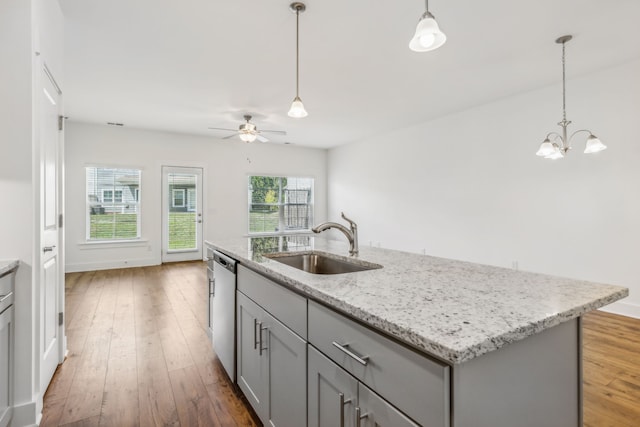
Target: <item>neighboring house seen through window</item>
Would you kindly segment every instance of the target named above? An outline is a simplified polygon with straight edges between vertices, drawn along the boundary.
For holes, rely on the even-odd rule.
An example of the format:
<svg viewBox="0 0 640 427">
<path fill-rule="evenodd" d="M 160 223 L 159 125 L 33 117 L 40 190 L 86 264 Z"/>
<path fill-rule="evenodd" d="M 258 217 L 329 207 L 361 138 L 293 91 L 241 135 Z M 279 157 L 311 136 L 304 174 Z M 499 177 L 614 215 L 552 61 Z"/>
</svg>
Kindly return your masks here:
<svg viewBox="0 0 640 427">
<path fill-rule="evenodd" d="M 101 241 L 128 240 L 140 238 L 140 209 L 139 200 L 141 171 L 137 169 L 127 169 L 96 167 L 86 167 L 86 174 L 87 214 L 86 229 L 86 240 L 91 241 Z"/>
</svg>

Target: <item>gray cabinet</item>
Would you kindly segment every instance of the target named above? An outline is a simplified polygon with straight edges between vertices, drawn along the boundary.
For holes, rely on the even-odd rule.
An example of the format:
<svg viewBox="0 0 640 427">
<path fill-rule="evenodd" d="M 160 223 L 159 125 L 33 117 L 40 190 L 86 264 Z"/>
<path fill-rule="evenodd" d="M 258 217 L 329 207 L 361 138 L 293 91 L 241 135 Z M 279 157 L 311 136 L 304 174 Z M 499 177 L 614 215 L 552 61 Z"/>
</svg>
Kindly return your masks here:
<svg viewBox="0 0 640 427">
<path fill-rule="evenodd" d="M 308 356 L 308 406 L 309 412 L 308 427 L 420 427 L 382 398 L 352 376 L 346 371 L 323 355 L 313 347 L 309 345 Z"/>
<path fill-rule="evenodd" d="M 14 315 L 13 298 L 14 286 L 15 268 L 0 276 L 0 427 L 6 427 L 11 421 L 13 410 L 13 370 L 14 354 Z"/>
<path fill-rule="evenodd" d="M 310 345 L 308 351 L 308 427 L 355 427 L 355 409 L 357 402 L 358 381 L 344 370 L 323 355 Z"/>
<path fill-rule="evenodd" d="M 265 425 L 277 427 L 298 427 L 306 424 L 306 368 L 307 350 L 305 341 L 244 294 L 238 290 L 237 297 L 237 325 L 238 329 L 237 346 L 237 366 L 238 384 L 252 406 Z"/>
</svg>

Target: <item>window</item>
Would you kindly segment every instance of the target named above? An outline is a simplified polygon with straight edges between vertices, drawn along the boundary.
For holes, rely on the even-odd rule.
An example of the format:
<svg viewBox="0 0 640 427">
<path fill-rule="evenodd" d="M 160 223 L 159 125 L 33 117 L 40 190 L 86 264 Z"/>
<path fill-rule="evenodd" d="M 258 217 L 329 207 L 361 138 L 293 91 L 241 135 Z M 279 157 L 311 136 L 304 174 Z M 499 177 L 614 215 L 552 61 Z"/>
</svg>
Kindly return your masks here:
<svg viewBox="0 0 640 427">
<path fill-rule="evenodd" d="M 196 189 L 194 188 L 190 188 L 188 189 L 187 190 L 187 210 L 190 212 L 195 212 L 196 210 L 196 204 L 197 200 L 196 195 Z"/>
<path fill-rule="evenodd" d="M 249 233 L 264 233 L 275 234 L 284 232 L 309 231 L 312 225 L 313 217 L 313 188 L 314 182 L 313 178 L 292 177 L 249 176 Z"/>
<path fill-rule="evenodd" d="M 87 216 L 86 239 L 92 241 L 103 241 L 136 239 L 140 237 L 140 215 L 139 196 L 141 171 L 137 169 L 127 169 L 86 167 Z"/>
<path fill-rule="evenodd" d="M 172 192 L 172 207 L 185 207 L 185 189 L 173 189 Z"/>
</svg>

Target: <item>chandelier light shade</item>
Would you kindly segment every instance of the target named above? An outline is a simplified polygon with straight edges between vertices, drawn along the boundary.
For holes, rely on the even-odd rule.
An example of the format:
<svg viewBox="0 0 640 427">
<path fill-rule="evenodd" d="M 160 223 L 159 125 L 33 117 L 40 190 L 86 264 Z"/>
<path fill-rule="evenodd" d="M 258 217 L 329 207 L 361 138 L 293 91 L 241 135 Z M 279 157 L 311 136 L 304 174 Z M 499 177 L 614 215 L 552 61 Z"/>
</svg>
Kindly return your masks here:
<svg viewBox="0 0 640 427">
<path fill-rule="evenodd" d="M 295 118 L 305 118 L 308 114 L 299 95 L 299 15 L 306 10 L 305 4 L 300 2 L 294 2 L 289 7 L 296 15 L 296 95 L 288 112 L 288 116 Z"/>
<path fill-rule="evenodd" d="M 241 133 L 239 134 L 239 138 L 243 141 L 249 143 L 255 141 L 257 137 L 257 135 L 253 133 L 245 132 L 247 133 Z"/>
<path fill-rule="evenodd" d="M 409 44 L 409 48 L 413 51 L 418 52 L 425 52 L 434 50 L 442 46 L 446 41 L 446 36 L 440 29 L 433 15 L 429 11 L 428 0 L 425 0 L 425 11 L 418 22 L 415 33 Z"/>
<path fill-rule="evenodd" d="M 592 132 L 586 129 L 583 129 L 573 132 L 569 137 L 567 128 L 571 122 L 566 119 L 566 87 L 565 44 L 572 39 L 572 35 L 566 35 L 557 39 L 555 43 L 562 44 L 562 87 L 563 109 L 563 119 L 558 124 L 562 129 L 562 133 L 554 132 L 550 132 L 544 139 L 535 155 L 548 159 L 559 159 L 564 157 L 567 152 L 571 149 L 571 141 L 576 134 L 584 132 L 589 133 L 586 143 L 584 154 L 590 154 L 600 152 L 607 148 Z"/>
</svg>

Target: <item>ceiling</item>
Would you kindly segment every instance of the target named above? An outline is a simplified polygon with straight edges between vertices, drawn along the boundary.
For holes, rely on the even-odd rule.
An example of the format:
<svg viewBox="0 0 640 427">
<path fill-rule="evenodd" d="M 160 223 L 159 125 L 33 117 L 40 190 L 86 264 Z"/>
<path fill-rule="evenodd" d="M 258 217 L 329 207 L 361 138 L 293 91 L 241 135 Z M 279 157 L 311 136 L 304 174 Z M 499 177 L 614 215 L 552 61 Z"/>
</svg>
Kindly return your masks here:
<svg viewBox="0 0 640 427">
<path fill-rule="evenodd" d="M 561 77 L 560 48 L 553 40 L 567 33 L 575 36 L 567 46 L 567 76 L 577 76 L 640 58 L 640 0 L 541 0 L 524 2 L 509 0 L 431 0 L 430 9 L 449 38 L 443 47 L 433 52 L 415 53 L 407 47 L 425 3 L 420 0 L 306 0 L 307 11 L 300 16 L 300 95 L 310 115 L 303 119 L 288 118 L 287 112 L 295 93 L 295 16 L 289 9 L 290 0 L 59 0 L 65 17 L 65 110 L 70 120 L 101 123 L 118 122 L 131 127 L 210 136 L 213 140 L 229 134 L 206 129 L 210 127 L 237 128 L 246 112 L 252 114 L 259 129 L 282 129 L 289 135 L 271 137 L 273 142 L 328 148 L 419 123 L 511 95 L 558 83 Z"/>
</svg>

